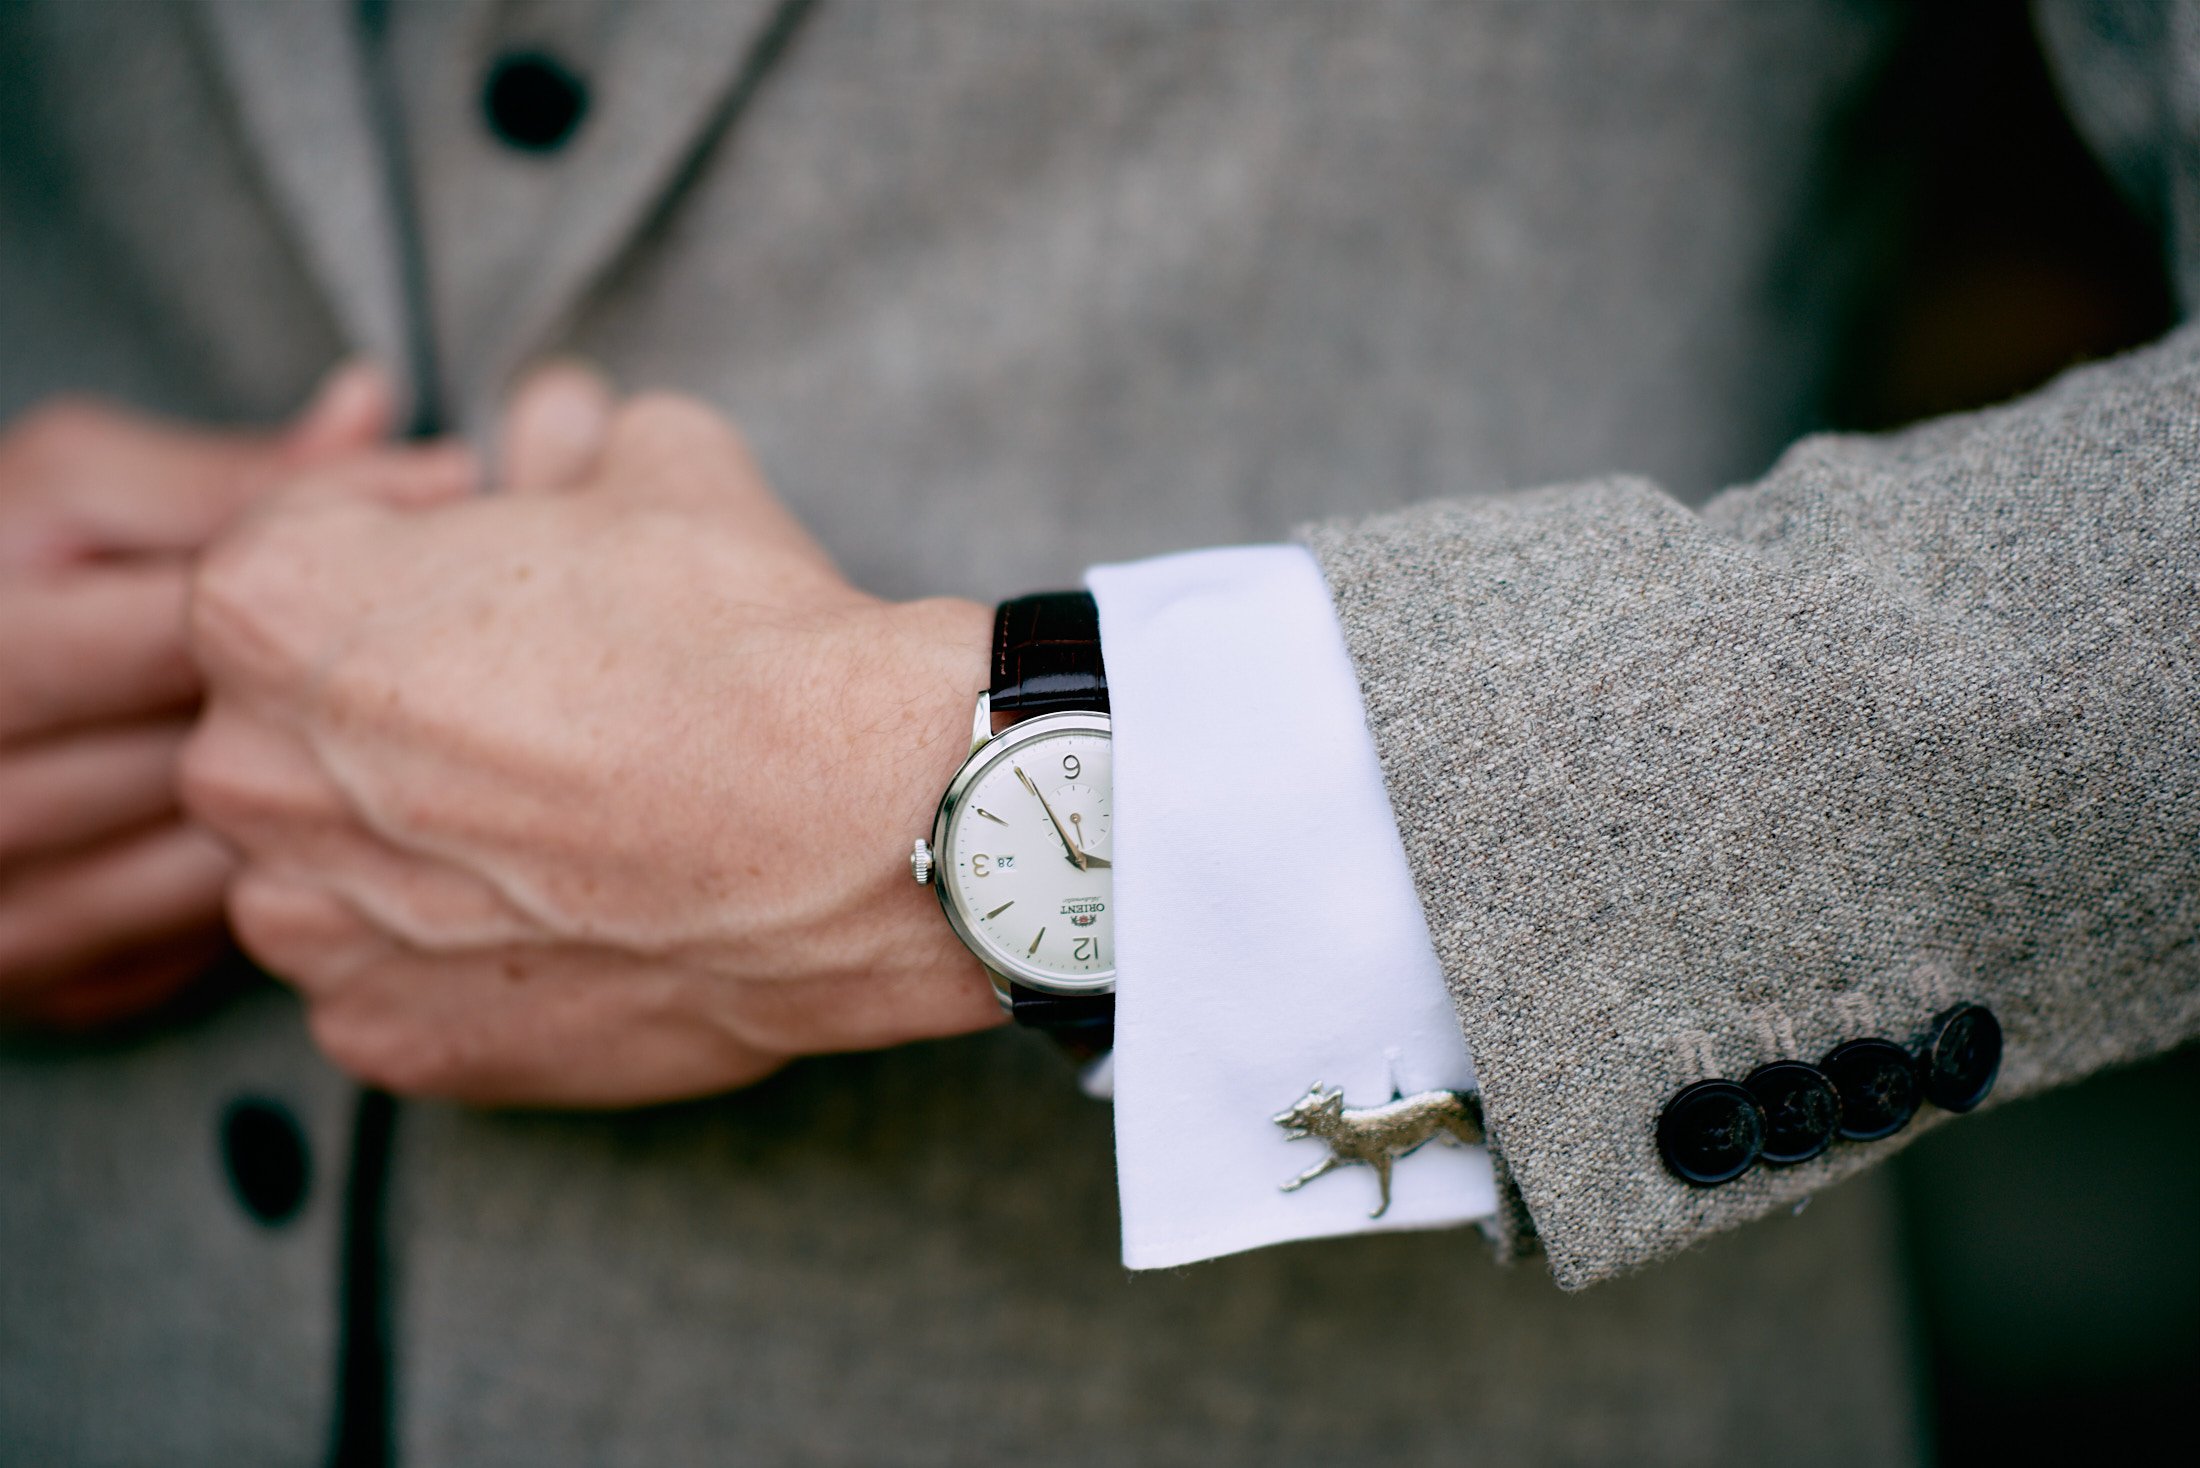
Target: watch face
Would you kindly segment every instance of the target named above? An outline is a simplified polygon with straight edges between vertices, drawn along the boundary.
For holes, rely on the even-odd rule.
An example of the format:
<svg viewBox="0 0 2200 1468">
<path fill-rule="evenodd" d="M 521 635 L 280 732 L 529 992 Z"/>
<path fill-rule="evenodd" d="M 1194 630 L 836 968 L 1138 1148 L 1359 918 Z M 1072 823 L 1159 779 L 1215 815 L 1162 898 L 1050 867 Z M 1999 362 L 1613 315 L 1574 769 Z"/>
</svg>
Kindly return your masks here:
<svg viewBox="0 0 2200 1468">
<path fill-rule="evenodd" d="M 1113 981 L 1112 892 L 1111 746 L 1104 714 L 1048 715 L 1015 727 L 951 788 L 936 854 L 942 893 L 957 928 L 988 965 L 1028 985 L 1063 992 L 1105 990 Z"/>
</svg>

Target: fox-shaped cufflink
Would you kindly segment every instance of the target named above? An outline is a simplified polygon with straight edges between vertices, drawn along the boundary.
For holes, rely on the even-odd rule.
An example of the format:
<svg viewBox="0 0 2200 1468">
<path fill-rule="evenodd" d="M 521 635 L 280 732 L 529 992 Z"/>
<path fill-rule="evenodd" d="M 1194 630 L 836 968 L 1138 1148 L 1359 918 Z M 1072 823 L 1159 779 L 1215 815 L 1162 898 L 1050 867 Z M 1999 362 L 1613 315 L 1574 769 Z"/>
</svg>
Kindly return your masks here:
<svg viewBox="0 0 2200 1468">
<path fill-rule="evenodd" d="M 1346 1163 L 1363 1163 L 1375 1169 L 1380 1185 L 1380 1205 L 1368 1216 L 1379 1219 L 1390 1207 L 1392 1164 L 1435 1138 L 1457 1145 L 1481 1144 L 1485 1138 L 1478 1098 L 1470 1092 L 1437 1089 L 1406 1096 L 1395 1095 L 1386 1103 L 1361 1109 L 1345 1106 L 1342 1090 L 1331 1089 L 1316 1081 L 1296 1103 L 1271 1119 L 1295 1140 L 1317 1138 L 1328 1144 L 1330 1155 L 1280 1187 L 1290 1193 Z"/>
</svg>

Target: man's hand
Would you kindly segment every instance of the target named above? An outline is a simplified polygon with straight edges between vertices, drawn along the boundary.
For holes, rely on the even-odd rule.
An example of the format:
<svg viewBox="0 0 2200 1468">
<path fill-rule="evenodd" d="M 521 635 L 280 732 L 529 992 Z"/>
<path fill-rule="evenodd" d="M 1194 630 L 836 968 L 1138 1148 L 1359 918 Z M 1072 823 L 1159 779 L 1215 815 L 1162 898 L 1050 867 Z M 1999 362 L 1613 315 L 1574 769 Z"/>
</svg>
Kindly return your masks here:
<svg viewBox="0 0 2200 1468">
<path fill-rule="evenodd" d="M 0 434 L 0 1019 L 78 1028 L 125 1017 L 157 1004 L 189 983 L 222 949 L 221 899 L 231 863 L 217 841 L 180 819 L 173 775 L 199 685 L 183 641 L 190 557 L 248 504 L 294 470 L 364 450 L 387 433 L 394 409 L 391 386 L 370 368 L 339 372 L 287 433 L 201 432 L 88 402 L 56 403 L 30 413 Z"/>
<path fill-rule="evenodd" d="M 586 452 L 587 383 L 567 369 L 562 409 L 523 392 L 505 454 L 510 493 L 431 509 L 392 507 L 374 473 L 334 468 L 252 517 L 207 558 L 195 591 L 192 637 L 212 689 L 206 718 L 184 756 L 188 805 L 245 853 L 229 911 L 244 946 L 306 995 L 317 1040 L 341 1066 L 394 1089 L 505 1103 L 617 1106 L 708 1093 L 754 1081 L 799 1054 L 879 1047 L 984 1028 L 1000 1018 L 984 976 L 906 872 L 906 852 L 964 751 L 970 701 L 984 681 L 990 615 L 967 601 L 888 604 L 856 591 L 775 499 L 731 426 L 697 403 L 657 396 L 610 413 L 600 458 Z"/>
</svg>

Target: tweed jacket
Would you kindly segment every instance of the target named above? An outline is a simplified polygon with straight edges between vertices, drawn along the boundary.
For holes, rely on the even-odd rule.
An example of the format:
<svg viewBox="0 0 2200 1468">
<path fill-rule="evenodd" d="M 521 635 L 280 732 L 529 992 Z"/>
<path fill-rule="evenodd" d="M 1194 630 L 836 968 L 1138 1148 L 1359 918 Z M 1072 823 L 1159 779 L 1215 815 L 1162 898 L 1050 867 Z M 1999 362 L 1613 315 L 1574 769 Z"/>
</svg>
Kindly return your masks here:
<svg viewBox="0 0 2200 1468">
<path fill-rule="evenodd" d="M 808 1063 L 738 1096 L 620 1116 L 516 1115 L 402 1104 L 389 1154 L 382 1254 L 392 1460 L 408 1464 L 1906 1462 L 1920 1425 L 1884 1184 L 1863 1170 L 1916 1131 L 1705 1191 L 1660 1168 L 1651 1130 L 1677 1086 L 1862 1033 L 1905 1037 L 1948 1001 L 1988 1002 L 2009 1032 L 2002 1097 L 2178 1042 L 2198 1019 L 2200 338 L 2183 334 L 2002 409 L 1881 439 L 1806 438 L 1889 200 L 1848 123 L 1903 42 L 1900 13 L 1869 4 L 1637 6 L 886 0 L 385 4 L 369 47 L 350 3 L 0 8 L 0 413 L 73 389 L 224 422 L 274 419 L 347 351 L 381 356 L 461 430 L 481 429 L 517 367 L 550 350 L 586 353 L 631 387 L 680 387 L 736 415 L 776 485 L 859 583 L 884 594 L 998 595 L 1071 582 L 1091 562 L 1306 532 L 1333 587 L 1426 913 L 1477 1064 L 1506 1189 L 1501 1252 L 1542 1248 L 1551 1269 L 1495 1263 L 1470 1232 L 1325 1241 L 1134 1279 L 1118 1268 L 1109 1119 L 1037 1045 L 1007 1033 Z M 313 1053 L 291 999 L 262 985 L 183 1028 L 71 1045 L 16 1038 L 0 1055 L 0 1461 L 291 1464 L 322 1455 L 341 1416 L 339 1276 L 357 1267 L 352 1088 Z M 2164 228 L 2184 279 L 2193 253 L 2192 13 L 2049 14 L 2075 111 Z M 296 1213 L 255 1219 L 224 1175 L 223 1118 L 244 1097 L 296 1119 L 309 1169 Z M 587 112 L 562 146 L 515 146 L 484 109 L 483 76 L 518 53 L 551 53 L 587 84 Z"/>
</svg>

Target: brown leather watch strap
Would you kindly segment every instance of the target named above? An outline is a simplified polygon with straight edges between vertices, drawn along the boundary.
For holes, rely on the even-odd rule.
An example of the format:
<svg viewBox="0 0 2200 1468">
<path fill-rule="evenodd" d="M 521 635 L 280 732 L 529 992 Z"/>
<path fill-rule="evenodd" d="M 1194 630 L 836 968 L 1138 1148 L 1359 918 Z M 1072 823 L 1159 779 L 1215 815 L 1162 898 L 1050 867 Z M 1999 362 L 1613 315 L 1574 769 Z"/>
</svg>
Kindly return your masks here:
<svg viewBox="0 0 2200 1468">
<path fill-rule="evenodd" d="M 1021 719 L 1065 710 L 1108 712 L 1109 704 L 1096 604 L 1088 592 L 1078 591 L 1029 595 L 1002 603 L 996 614 L 990 706 L 993 712 Z M 1045 1031 L 1073 1057 L 1089 1061 L 1113 1047 L 1114 995 L 1054 995 L 1011 982 L 1007 985 L 1011 1016 L 1019 1024 Z"/>
<path fill-rule="evenodd" d="M 1078 591 L 1028 595 L 1002 603 L 996 614 L 991 690 L 992 712 L 1023 717 L 1068 710 L 1108 711 L 1109 704 L 1096 605 L 1089 592 Z"/>
<path fill-rule="evenodd" d="M 1089 1061 L 1113 1048 L 1115 996 L 1111 993 L 1087 995 L 1049 995 L 1010 981 L 1008 985 L 1011 1018 L 1019 1025 L 1042 1030 L 1078 1061 Z"/>
</svg>

